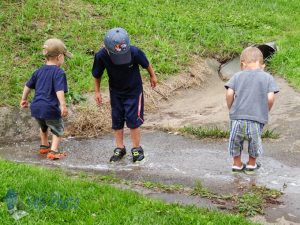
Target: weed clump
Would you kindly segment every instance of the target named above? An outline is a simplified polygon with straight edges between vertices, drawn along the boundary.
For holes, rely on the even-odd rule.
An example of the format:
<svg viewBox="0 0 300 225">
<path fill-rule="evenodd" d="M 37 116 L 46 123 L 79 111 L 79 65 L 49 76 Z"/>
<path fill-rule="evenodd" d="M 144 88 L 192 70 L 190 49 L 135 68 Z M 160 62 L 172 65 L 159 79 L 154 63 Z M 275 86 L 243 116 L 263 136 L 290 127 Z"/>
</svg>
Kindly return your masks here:
<svg viewBox="0 0 300 225">
<path fill-rule="evenodd" d="M 95 106 L 97 105 L 85 105 L 77 106 L 76 109 L 75 115 L 72 116 L 68 122 L 69 124 L 66 131 L 66 135 L 70 136 L 89 137 L 99 136 L 110 131 L 111 124 L 110 113 L 110 106 L 107 102 L 100 107 Z"/>
<path fill-rule="evenodd" d="M 250 187 L 243 187 L 243 191 L 240 193 L 231 194 L 223 195 L 215 193 L 211 191 L 204 187 L 201 181 L 197 181 L 190 195 L 199 196 L 209 199 L 219 204 L 221 203 L 222 207 L 220 208 L 227 208 L 226 204 L 227 205 L 232 205 L 231 211 L 237 212 L 245 216 L 254 216 L 258 214 L 264 214 L 264 210 L 268 204 L 274 204 L 278 205 L 282 203 L 278 199 L 283 193 L 277 190 L 268 188 L 264 186 L 251 185 Z"/>
</svg>

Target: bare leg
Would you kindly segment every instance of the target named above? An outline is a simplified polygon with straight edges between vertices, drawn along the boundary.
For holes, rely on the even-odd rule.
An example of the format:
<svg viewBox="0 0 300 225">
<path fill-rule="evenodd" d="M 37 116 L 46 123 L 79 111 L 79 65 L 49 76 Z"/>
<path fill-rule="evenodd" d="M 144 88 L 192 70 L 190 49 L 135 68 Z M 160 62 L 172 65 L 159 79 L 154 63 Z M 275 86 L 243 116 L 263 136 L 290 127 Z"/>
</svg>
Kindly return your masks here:
<svg viewBox="0 0 300 225">
<path fill-rule="evenodd" d="M 241 159 L 241 155 L 233 157 L 233 165 L 236 166 L 241 167 L 243 165 Z"/>
<path fill-rule="evenodd" d="M 122 129 L 118 129 L 120 130 L 114 130 L 115 139 L 117 148 L 124 148 L 123 138 L 124 136 L 124 130 Z"/>
<path fill-rule="evenodd" d="M 140 146 L 141 135 L 140 128 L 133 128 L 135 129 L 130 129 L 130 131 L 132 143 L 133 148 L 141 147 Z"/>
<path fill-rule="evenodd" d="M 53 134 L 52 141 L 51 150 L 56 151 L 58 151 L 58 147 L 60 142 L 61 142 L 61 137 L 59 137 Z"/>
<path fill-rule="evenodd" d="M 48 146 L 49 143 L 48 138 L 48 131 L 44 132 L 42 132 L 41 128 L 40 131 L 40 135 L 41 141 L 41 145 Z"/>
<path fill-rule="evenodd" d="M 249 156 L 249 160 L 247 164 L 253 166 L 257 165 L 256 164 L 256 158 Z"/>
</svg>

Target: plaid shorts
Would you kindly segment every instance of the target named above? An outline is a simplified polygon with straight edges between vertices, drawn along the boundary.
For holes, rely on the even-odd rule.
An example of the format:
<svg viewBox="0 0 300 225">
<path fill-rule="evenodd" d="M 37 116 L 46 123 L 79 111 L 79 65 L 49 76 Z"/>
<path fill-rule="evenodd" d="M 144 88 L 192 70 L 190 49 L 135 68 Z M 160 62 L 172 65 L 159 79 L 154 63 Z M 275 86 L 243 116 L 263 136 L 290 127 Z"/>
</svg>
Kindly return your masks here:
<svg viewBox="0 0 300 225">
<path fill-rule="evenodd" d="M 243 145 L 245 140 L 249 141 L 248 142 L 248 150 L 249 156 L 256 158 L 256 157 L 260 156 L 263 152 L 262 141 L 261 137 L 264 125 L 264 124 L 255 121 L 247 120 L 231 120 L 230 129 L 229 147 L 228 148 L 231 157 L 232 156 L 233 157 L 241 155 L 241 151 L 243 150 Z"/>
</svg>

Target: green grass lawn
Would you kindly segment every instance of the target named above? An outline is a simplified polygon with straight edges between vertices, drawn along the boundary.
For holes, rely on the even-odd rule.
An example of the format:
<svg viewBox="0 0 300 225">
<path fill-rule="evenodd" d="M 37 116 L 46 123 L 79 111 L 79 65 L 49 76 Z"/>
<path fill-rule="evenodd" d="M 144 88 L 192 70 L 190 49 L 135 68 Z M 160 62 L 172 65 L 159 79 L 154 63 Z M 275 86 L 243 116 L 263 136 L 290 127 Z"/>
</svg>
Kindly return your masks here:
<svg viewBox="0 0 300 225">
<path fill-rule="evenodd" d="M 190 134 L 200 139 L 205 138 L 212 138 L 216 139 L 225 138 L 229 138 L 230 136 L 230 131 L 217 127 L 212 127 L 194 126 L 186 126 L 184 127 L 179 129 L 179 131 L 186 134 Z M 265 129 L 262 134 L 262 138 L 277 139 L 278 139 L 280 135 L 274 130 L 266 129 Z"/>
<path fill-rule="evenodd" d="M 135 0 L 131 1 L 117 0 L 113 1 L 103 0 L 48 0 L 44 1 L 34 0 L 10 1 L 0 1 L 0 59 L 0 80 L 1 84 L 0 95 L 6 97 L 0 99 L 0 105 L 18 105 L 24 83 L 36 68 L 42 65 L 41 46 L 46 39 L 54 36 L 63 39 L 74 54 L 74 59 L 69 60 L 64 67 L 68 75 L 70 91 L 74 94 L 91 91 L 93 86 L 90 72 L 94 56 L 87 54 L 87 50 L 92 49 L 96 52 L 102 45 L 102 40 L 106 30 L 118 26 L 124 27 L 130 34 L 132 42 L 143 49 L 151 61 L 160 79 L 174 74 L 180 70 L 185 70 L 190 62 L 190 55 L 196 54 L 206 57 L 214 56 L 222 60 L 227 59 L 237 54 L 246 46 L 256 43 L 262 43 L 277 40 L 280 50 L 270 63 L 270 67 L 273 72 L 282 75 L 296 88 L 300 88 L 300 70 L 299 63 L 300 53 L 299 49 L 300 45 L 300 5 L 298 0 L 274 0 L 270 1 L 260 0 L 255 1 L 233 0 L 228 1 L 184 0 L 165 1 L 159 0 Z"/>
<path fill-rule="evenodd" d="M 119 190 L 108 185 L 91 181 L 83 177 L 69 177 L 59 170 L 55 169 L 47 169 L 33 166 L 18 164 L 0 160 L 0 220 L 2 225 L 7 224 L 14 224 L 14 221 L 8 213 L 5 198 L 8 190 L 11 189 L 18 193 L 18 200 L 23 203 L 21 207 L 30 214 L 15 223 L 16 224 L 99 224 L 128 224 L 132 225 L 137 224 L 181 224 L 189 224 L 253 224 L 238 215 L 233 215 L 201 209 L 194 207 L 186 207 L 173 204 L 167 204 L 160 201 L 149 199 L 133 192 L 127 191 Z M 58 205 L 58 198 L 51 198 L 60 195 L 62 200 Z"/>
</svg>

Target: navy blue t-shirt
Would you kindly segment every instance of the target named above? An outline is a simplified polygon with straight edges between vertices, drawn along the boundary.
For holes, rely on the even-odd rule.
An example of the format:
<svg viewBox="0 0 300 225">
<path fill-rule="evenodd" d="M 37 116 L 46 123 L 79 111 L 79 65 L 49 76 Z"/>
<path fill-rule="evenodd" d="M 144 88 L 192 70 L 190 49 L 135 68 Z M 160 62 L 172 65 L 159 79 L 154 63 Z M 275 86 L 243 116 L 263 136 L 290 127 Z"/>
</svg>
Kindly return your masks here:
<svg viewBox="0 0 300 225">
<path fill-rule="evenodd" d="M 129 64 L 117 65 L 113 64 L 108 54 L 107 49 L 103 48 L 95 55 L 94 62 L 92 70 L 92 75 L 97 79 L 101 78 L 105 69 L 106 69 L 108 74 L 109 80 L 109 88 L 112 93 L 126 97 L 127 96 L 132 96 L 139 95 L 142 91 L 142 81 L 140 73 L 139 66 L 140 64 L 143 68 L 147 68 L 149 66 L 149 62 L 145 55 L 143 51 L 138 48 L 134 46 L 130 46 L 131 56 L 132 60 Z"/>
<path fill-rule="evenodd" d="M 36 118 L 43 119 L 57 119 L 61 118 L 61 112 L 59 106 L 59 101 L 56 94 L 57 91 L 64 91 L 65 93 L 68 91 L 67 82 L 66 76 L 64 70 L 55 65 L 45 65 L 40 68 L 34 72 L 30 80 L 26 84 L 27 87 L 31 89 L 35 89 L 35 95 L 32 102 L 30 106 L 32 116 Z"/>
</svg>

